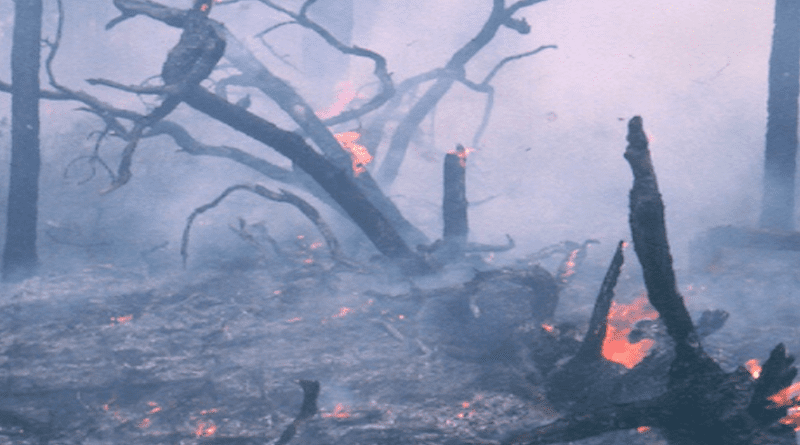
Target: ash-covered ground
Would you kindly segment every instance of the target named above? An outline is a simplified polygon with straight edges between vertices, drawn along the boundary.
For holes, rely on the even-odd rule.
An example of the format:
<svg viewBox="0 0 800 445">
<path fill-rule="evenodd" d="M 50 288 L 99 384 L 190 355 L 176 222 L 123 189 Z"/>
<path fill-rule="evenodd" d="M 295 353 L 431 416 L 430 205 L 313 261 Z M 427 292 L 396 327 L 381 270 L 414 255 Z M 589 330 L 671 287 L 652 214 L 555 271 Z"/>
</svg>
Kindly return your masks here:
<svg viewBox="0 0 800 445">
<path fill-rule="evenodd" d="M 559 416 L 535 381 L 524 378 L 533 370 L 523 351 L 489 359 L 453 357 L 431 332 L 460 326 L 431 327 L 428 300 L 473 278 L 472 266 L 449 268 L 436 276 L 404 278 L 392 266 L 377 262 L 354 267 L 341 266 L 320 256 L 265 266 L 152 276 L 145 272 L 98 265 L 73 274 L 35 278 L 15 285 L 3 284 L 0 322 L 0 444 L 262 444 L 275 442 L 299 411 L 303 395 L 297 380 L 308 379 L 320 381 L 319 413 L 301 424 L 291 444 L 495 444 L 513 430 L 538 426 L 555 420 Z M 790 353 L 800 350 L 800 300 L 797 289 L 797 254 L 728 250 L 710 272 L 678 271 L 679 283 L 693 317 L 706 309 L 725 309 L 732 315 L 724 328 L 706 339 L 705 347 L 728 371 L 755 357 L 763 361 L 777 342 L 785 342 Z M 592 253 L 570 284 L 561 290 L 554 323 L 571 322 L 584 331 L 608 260 Z M 617 301 L 630 302 L 644 290 L 632 248 L 626 249 L 626 265 L 617 290 Z M 656 431 L 638 432 L 634 430 L 609 434 L 575 444 L 665 444 Z M 539 327 L 534 323 L 515 327 L 521 338 Z M 553 273 L 552 263 L 542 265 Z"/>
</svg>

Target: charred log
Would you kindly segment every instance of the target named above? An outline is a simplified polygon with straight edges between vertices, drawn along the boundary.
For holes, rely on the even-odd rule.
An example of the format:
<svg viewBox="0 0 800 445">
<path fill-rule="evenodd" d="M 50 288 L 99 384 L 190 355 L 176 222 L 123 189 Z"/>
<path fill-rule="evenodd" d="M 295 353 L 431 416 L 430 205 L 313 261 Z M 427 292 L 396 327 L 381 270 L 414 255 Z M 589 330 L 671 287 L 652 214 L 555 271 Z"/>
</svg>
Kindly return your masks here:
<svg viewBox="0 0 800 445">
<path fill-rule="evenodd" d="M 671 361 L 662 394 L 628 403 L 597 402 L 597 398 L 584 398 L 585 405 L 570 409 L 562 419 L 534 430 L 511 435 L 504 444 L 542 444 L 576 440 L 612 431 L 647 426 L 660 430 L 670 444 L 691 445 L 717 445 L 792 444 L 796 441 L 793 429 L 779 420 L 786 415 L 786 406 L 797 402 L 792 400 L 776 403 L 774 393 L 789 385 L 797 373 L 792 356 L 787 356 L 782 344 L 773 350 L 761 376 L 756 380 L 742 367 L 731 373 L 726 373 L 701 349 L 699 332 L 705 333 L 724 322 L 724 313 L 713 313 L 703 317 L 703 328 L 695 328 L 676 286 L 664 221 L 663 207 L 640 118 L 636 116 L 629 123 L 628 145 L 625 155 L 634 174 L 634 184 L 630 194 L 630 223 L 636 252 L 642 267 L 649 300 L 657 310 L 673 343 L 674 357 Z M 579 372 L 572 372 L 572 385 L 601 384 L 597 376 L 576 365 Z M 593 318 L 592 326 L 607 302 L 601 291 Z M 596 347 L 591 343 L 581 355 L 595 358 Z M 596 343 L 597 332 L 591 327 L 587 340 Z M 636 375 L 635 369 L 625 377 L 630 378 Z M 649 366 L 660 361 L 651 359 Z M 614 381 L 607 381 L 606 386 L 612 386 Z"/>
</svg>

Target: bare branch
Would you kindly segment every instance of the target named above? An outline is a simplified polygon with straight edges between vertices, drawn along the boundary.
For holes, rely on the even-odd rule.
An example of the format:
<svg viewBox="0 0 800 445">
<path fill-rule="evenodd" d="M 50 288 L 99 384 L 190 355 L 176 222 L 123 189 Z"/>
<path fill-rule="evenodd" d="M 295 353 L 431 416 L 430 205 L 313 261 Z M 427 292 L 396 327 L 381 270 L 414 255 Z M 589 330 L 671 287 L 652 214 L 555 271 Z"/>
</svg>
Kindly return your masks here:
<svg viewBox="0 0 800 445">
<path fill-rule="evenodd" d="M 270 0 L 258 0 L 263 4 L 287 15 L 300 25 L 311 30 L 320 36 L 331 46 L 344 54 L 372 59 L 374 66 L 374 73 L 381 84 L 381 91 L 369 101 L 357 109 L 346 111 L 327 120 L 327 125 L 331 125 L 349 121 L 364 115 L 378 108 L 387 102 L 395 93 L 394 84 L 388 71 L 386 59 L 376 52 L 353 45 L 346 45 L 335 37 L 326 29 L 306 16 L 307 9 L 317 0 L 306 1 L 302 7 L 299 13 L 294 13 L 276 4 Z"/>
<path fill-rule="evenodd" d="M 321 217 L 319 213 L 315 208 L 299 197 L 287 191 L 282 189 L 280 193 L 276 193 L 258 184 L 253 185 L 243 184 L 229 187 L 221 194 L 211 202 L 195 209 L 188 218 L 183 232 L 180 252 L 183 260 L 184 268 L 188 259 L 188 246 L 191 227 L 196 217 L 220 204 L 224 199 L 235 191 L 242 190 L 250 192 L 270 200 L 281 202 L 285 202 L 296 207 L 310 220 L 315 224 L 325 240 L 331 252 L 332 257 L 336 259 L 343 258 L 338 241 L 330 228 Z"/>
</svg>

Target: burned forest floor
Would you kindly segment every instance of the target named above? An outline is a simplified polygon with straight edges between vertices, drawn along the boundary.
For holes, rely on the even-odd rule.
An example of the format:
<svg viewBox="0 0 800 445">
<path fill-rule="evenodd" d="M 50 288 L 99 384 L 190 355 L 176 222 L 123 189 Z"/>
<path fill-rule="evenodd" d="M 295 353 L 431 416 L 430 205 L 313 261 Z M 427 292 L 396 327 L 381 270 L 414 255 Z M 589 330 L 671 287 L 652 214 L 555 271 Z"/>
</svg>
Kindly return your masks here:
<svg viewBox="0 0 800 445">
<path fill-rule="evenodd" d="M 19 284 L 3 284 L 0 302 L 0 444 L 273 444 L 298 413 L 303 397 L 298 379 L 317 380 L 321 385 L 317 415 L 301 424 L 291 444 L 497 444 L 512 431 L 546 424 L 559 417 L 537 380 L 525 377 L 536 371 L 524 350 L 492 357 L 454 358 L 429 334 L 432 317 L 421 315 L 435 290 L 457 286 L 473 277 L 472 265 L 449 268 L 439 275 L 409 279 L 378 261 L 351 268 L 317 259 L 264 266 L 154 276 L 101 264 L 67 275 L 34 278 Z M 705 349 L 728 371 L 752 359 L 763 361 L 776 343 L 784 342 L 791 355 L 800 352 L 800 256 L 790 253 L 731 251 L 705 271 L 677 271 L 680 288 L 693 318 L 706 309 L 724 309 L 731 314 L 726 326 L 704 340 Z M 577 336 L 585 331 L 608 260 L 593 251 L 571 281 L 561 289 L 553 326 L 574 325 Z M 616 302 L 629 303 L 645 291 L 631 248 L 616 291 Z M 574 444 L 666 444 L 656 431 L 630 430 L 579 441 Z M 536 338 L 542 328 L 539 321 L 517 326 L 521 338 Z"/>
</svg>

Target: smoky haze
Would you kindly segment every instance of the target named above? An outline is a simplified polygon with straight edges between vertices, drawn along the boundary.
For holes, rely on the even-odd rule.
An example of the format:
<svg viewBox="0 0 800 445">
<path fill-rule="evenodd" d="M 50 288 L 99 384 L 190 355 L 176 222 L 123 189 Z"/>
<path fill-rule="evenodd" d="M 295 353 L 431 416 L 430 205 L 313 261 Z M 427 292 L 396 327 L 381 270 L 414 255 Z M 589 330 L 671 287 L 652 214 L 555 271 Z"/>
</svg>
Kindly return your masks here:
<svg viewBox="0 0 800 445">
<path fill-rule="evenodd" d="M 566 1 L 548 1 L 520 11 L 533 28 L 525 37 L 505 28 L 467 67 L 467 78 L 479 81 L 500 58 L 552 43 L 559 47 L 506 65 L 493 82 L 497 94 L 489 128 L 469 159 L 467 190 L 470 207 L 471 241 L 501 243 L 507 233 L 517 241 L 518 248 L 505 256 L 521 256 L 558 241 L 594 238 L 604 241 L 602 251 L 610 253 L 614 240 L 628 238 L 626 201 L 631 178 L 622 157 L 627 119 L 642 114 L 667 208 L 667 221 L 677 265 L 686 266 L 689 240 L 699 229 L 722 224 L 752 225 L 759 203 L 765 115 L 767 66 L 773 6 L 764 2 L 744 1 L 731 5 L 658 1 L 635 5 L 614 1 L 600 4 Z M 72 167 L 71 178 L 61 179 L 68 162 L 91 150 L 85 134 L 101 125 L 69 103 L 42 102 L 44 175 L 40 219 L 61 226 L 77 224 L 88 238 L 100 233 L 122 251 L 141 251 L 169 240 L 173 255 L 185 216 L 234 182 L 265 181 L 260 176 L 224 160 L 196 158 L 176 153 L 166 137 L 145 141 L 134 161 L 134 180 L 128 187 L 104 197 L 95 195 L 107 179 L 101 174 L 84 185 L 75 184 L 83 173 L 80 163 Z M 133 85 L 158 74 L 165 54 L 178 38 L 179 31 L 140 16 L 106 32 L 102 26 L 117 14 L 111 2 L 66 1 L 66 32 L 54 68 L 60 82 L 93 93 L 115 105 L 144 111 L 144 105 L 135 96 L 85 84 L 83 78 L 102 77 Z M 488 3 L 440 2 L 355 2 L 352 43 L 384 54 L 396 82 L 445 63 L 448 57 L 475 34 L 489 13 Z M 441 166 L 443 155 L 458 143 L 469 145 L 481 119 L 485 97 L 456 84 L 422 126 L 389 193 L 407 217 L 433 240 L 440 234 Z M 277 74 L 286 79 L 318 110 L 332 105 L 337 84 L 347 81 L 371 94 L 371 65 L 363 60 L 331 57 L 342 65 L 321 82 L 304 72 L 302 44 L 321 45 L 321 40 L 307 37 L 299 27 L 284 26 L 267 37 L 273 51 L 266 51 L 253 34 L 284 19 L 253 2 L 217 7 L 212 15 L 245 40 Z M 258 202 L 254 197 L 234 197 L 227 205 L 203 217 L 207 225 L 198 229 L 194 249 L 223 249 L 239 242 L 226 226 L 236 216 L 269 220 L 270 231 L 290 237 L 300 217 L 277 205 Z M 174 116 L 205 143 L 239 146 L 284 166 L 289 163 L 266 148 L 182 106 Z M 295 128 L 277 107 L 255 94 L 252 109 L 287 129 Z M 8 61 L 13 11 L 10 2 L 2 10 L 0 55 Z M 46 6 L 45 34 L 54 34 L 55 6 Z M 8 95 L 1 96 L 3 117 L 10 118 Z M 44 236 L 41 247 L 44 257 L 54 248 Z M 9 149 L 1 150 L 3 172 L 7 171 Z M 171 1 L 164 4 L 184 8 L 188 2 Z M 3 128 L 3 143 L 8 146 L 8 126 Z M 231 88 L 232 98 L 248 93 Z M 0 195 L 5 197 L 7 184 L 3 182 Z M 0 74 L 10 79 L 7 67 Z"/>
</svg>

